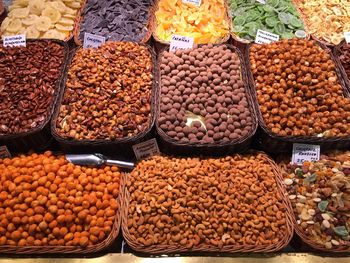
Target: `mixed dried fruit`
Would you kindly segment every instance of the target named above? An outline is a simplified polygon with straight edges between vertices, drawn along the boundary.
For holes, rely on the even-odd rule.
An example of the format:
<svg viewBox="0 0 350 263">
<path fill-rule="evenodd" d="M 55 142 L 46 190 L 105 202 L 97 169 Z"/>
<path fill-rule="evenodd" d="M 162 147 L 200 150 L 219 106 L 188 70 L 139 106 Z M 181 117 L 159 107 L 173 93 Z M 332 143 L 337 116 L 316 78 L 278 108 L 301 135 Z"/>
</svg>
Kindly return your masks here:
<svg viewBox="0 0 350 263">
<path fill-rule="evenodd" d="M 230 0 L 230 7 L 233 18 L 233 30 L 234 34 L 241 38 L 248 40 L 254 40 L 258 29 L 270 32 L 278 35 L 283 39 L 287 39 L 295 37 L 295 33 L 299 30 L 304 30 L 304 25 L 296 9 L 291 0 L 267 0 L 265 5 L 255 0 Z"/>
<path fill-rule="evenodd" d="M 78 49 L 69 68 L 64 96 L 56 123 L 56 131 L 60 137 L 78 140 L 111 140 L 134 136 L 148 129 L 151 125 L 151 100 L 153 81 L 153 65 L 151 53 L 147 47 L 130 42 L 107 42 L 98 48 Z"/>
<path fill-rule="evenodd" d="M 37 40 L 32 42 L 27 42 L 26 47 L 18 47 L 12 48 L 0 46 L 0 134 L 16 134 L 34 130 L 39 127 L 50 119 L 55 96 L 58 92 L 65 55 L 65 49 L 63 45 L 49 40 Z"/>
<path fill-rule="evenodd" d="M 271 132 L 280 136 L 306 136 L 329 137 L 342 137 L 350 135 L 350 98 L 345 97 L 345 93 L 336 73 L 336 66 L 332 59 L 330 52 L 320 47 L 316 42 L 298 39 L 284 40 L 267 45 L 252 45 L 250 49 L 250 62 L 255 84 L 260 111 L 266 126 Z"/>
<path fill-rule="evenodd" d="M 314 35 L 320 39 L 328 42 L 335 45 L 339 44 L 344 38 L 344 32 L 350 32 L 350 2 L 347 0 L 294 0 L 303 13 L 305 17 L 305 21 L 308 27 L 309 33 Z"/>
<path fill-rule="evenodd" d="M 21 155 L 11 159 L 0 159 L 0 245 L 21 246 L 78 246 L 83 248 L 100 243 L 111 233 L 119 206 L 116 200 L 119 194 L 120 174 L 117 167 L 90 168 L 77 166 L 67 162 L 64 156 L 54 156 L 50 151 L 42 154 Z"/>
<path fill-rule="evenodd" d="M 84 0 L 14 0 L 9 7 L 9 12 L 7 16 L 1 24 L 1 33 L 4 35 L 10 35 L 25 34 L 27 38 L 46 38 L 63 40 L 69 37 L 73 29 L 76 17 Z"/>
<path fill-rule="evenodd" d="M 222 42 L 222 39 L 229 35 L 229 26 L 227 12 L 225 4 L 225 0 L 202 0 L 199 7 L 192 4 L 185 3 L 181 0 L 176 0 L 172 1 L 166 0 L 158 0 L 158 8 L 155 13 L 156 19 L 156 25 L 155 34 L 161 41 L 170 41 L 172 34 L 184 36 L 193 37 L 197 44 L 215 43 Z"/>
<path fill-rule="evenodd" d="M 245 86 L 242 76 L 242 66 L 239 56 L 234 51 L 225 45 L 214 46 L 210 44 L 191 50 L 179 50 L 175 52 L 164 52 L 161 61 L 161 80 L 160 111 L 158 121 L 159 127 L 170 137 L 182 143 L 213 143 L 238 141 L 251 135 L 253 130 L 253 121 Z"/>
<path fill-rule="evenodd" d="M 190 249 L 199 245 L 205 245 L 218 250 L 229 245 L 260 246 L 261 250 L 284 244 L 291 237 L 292 233 L 287 216 L 285 204 L 271 164 L 263 154 L 229 156 L 217 159 L 179 158 L 156 156 L 140 162 L 130 175 L 127 181 L 127 189 L 130 194 L 130 200 L 127 213 L 127 228 L 132 239 L 141 246 L 164 245 L 172 245 L 178 248 Z"/>
<path fill-rule="evenodd" d="M 339 49 L 339 53 L 338 53 L 340 61 L 345 70 L 346 76 L 347 74 L 348 79 L 350 79 L 350 44 L 347 44 L 345 43 L 341 45 Z"/>
<path fill-rule="evenodd" d="M 280 163 L 283 172 L 284 180 L 294 211 L 295 216 L 299 227 L 311 241 L 327 249 L 331 249 L 335 247 L 350 247 L 350 155 L 350 152 L 337 152 L 325 156 L 321 156 L 321 160 L 313 163 L 305 161 L 301 167 L 289 164 L 285 162 Z"/>
</svg>

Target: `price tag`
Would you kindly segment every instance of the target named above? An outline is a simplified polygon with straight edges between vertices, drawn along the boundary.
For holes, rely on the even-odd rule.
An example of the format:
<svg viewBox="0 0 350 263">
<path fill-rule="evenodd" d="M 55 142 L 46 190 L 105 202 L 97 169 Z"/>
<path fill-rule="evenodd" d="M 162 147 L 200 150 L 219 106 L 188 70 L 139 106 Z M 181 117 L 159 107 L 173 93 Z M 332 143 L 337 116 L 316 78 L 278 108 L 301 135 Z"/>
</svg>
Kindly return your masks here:
<svg viewBox="0 0 350 263">
<path fill-rule="evenodd" d="M 350 32 L 344 32 L 344 36 L 347 43 L 348 44 L 350 44 Z"/>
<path fill-rule="evenodd" d="M 7 147 L 5 146 L 0 146 L 0 158 L 2 159 L 7 158 L 11 158 L 11 155 Z"/>
<path fill-rule="evenodd" d="M 266 4 L 266 0 L 255 0 L 258 2 L 262 4 Z"/>
<path fill-rule="evenodd" d="M 319 145 L 315 145 L 303 144 L 294 143 L 293 146 L 292 160 L 292 164 L 302 165 L 304 163 L 303 162 L 307 161 L 314 162 L 319 160 L 320 158 L 320 147 Z"/>
<path fill-rule="evenodd" d="M 174 52 L 178 49 L 189 49 L 193 48 L 194 42 L 194 38 L 185 36 L 173 35 L 172 34 L 170 45 L 170 52 Z"/>
<path fill-rule="evenodd" d="M 255 40 L 255 43 L 260 44 L 269 44 L 271 43 L 279 40 L 279 35 L 274 34 L 269 32 L 258 29 Z"/>
<path fill-rule="evenodd" d="M 84 33 L 84 48 L 97 48 L 103 44 L 105 43 L 105 37 L 88 33 Z"/>
<path fill-rule="evenodd" d="M 15 47 L 22 46 L 26 47 L 26 36 L 23 34 L 19 35 L 9 36 L 4 36 L 3 39 L 3 46 L 6 47 Z"/>
<path fill-rule="evenodd" d="M 155 138 L 154 138 L 147 141 L 137 144 L 132 147 L 134 152 L 137 159 L 138 160 L 146 158 L 160 153 L 157 142 Z"/>
<path fill-rule="evenodd" d="M 192 5 L 200 6 L 201 4 L 201 0 L 182 0 L 183 3 L 194 4 Z"/>
</svg>

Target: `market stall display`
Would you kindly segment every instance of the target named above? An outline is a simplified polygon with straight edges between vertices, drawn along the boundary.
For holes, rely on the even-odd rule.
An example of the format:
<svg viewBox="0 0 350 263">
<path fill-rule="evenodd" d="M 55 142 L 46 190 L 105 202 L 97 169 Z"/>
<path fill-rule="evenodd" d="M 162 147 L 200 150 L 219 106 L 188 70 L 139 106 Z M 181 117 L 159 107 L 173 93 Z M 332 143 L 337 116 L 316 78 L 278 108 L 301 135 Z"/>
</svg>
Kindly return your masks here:
<svg viewBox="0 0 350 263">
<path fill-rule="evenodd" d="M 229 4 L 232 15 L 232 21 L 233 25 L 232 29 L 233 33 L 233 37 L 240 41 L 247 42 L 254 41 L 257 33 L 258 29 L 273 33 L 277 35 L 282 39 L 289 39 L 297 36 L 299 31 L 304 31 L 305 29 L 304 24 L 296 8 L 291 0 L 267 0 L 265 4 L 263 4 L 255 0 L 248 1 L 244 0 L 229 0 Z M 301 32 L 303 36 L 306 32 Z"/>
<path fill-rule="evenodd" d="M 302 240 L 314 248 L 321 250 L 335 252 L 350 252 L 349 231 L 350 233 L 350 219 L 348 214 L 350 210 L 350 152 L 337 152 L 322 156 L 321 160 L 313 163 L 305 161 L 301 167 L 289 164 L 288 162 L 281 162 L 280 165 L 284 179 L 284 183 L 294 210 L 296 231 Z"/>
<path fill-rule="evenodd" d="M 46 146 L 51 137 L 49 130 L 47 127 L 52 115 L 55 103 L 60 93 L 60 87 L 62 75 L 65 67 L 65 61 L 67 57 L 67 47 L 62 41 L 48 40 L 35 40 L 28 41 L 26 47 L 17 47 L 11 48 L 0 45 L 0 144 L 5 145 L 11 150 L 16 151 L 26 151 Z"/>
<path fill-rule="evenodd" d="M 120 223 L 120 213 L 119 194 L 121 174 L 116 167 L 91 168 L 76 166 L 67 162 L 63 156 L 54 156 L 50 151 L 42 154 L 21 155 L 11 159 L 0 159 L 0 171 L 1 175 L 0 186 L 0 253 L 22 253 L 26 254 L 39 253 L 89 253 L 98 251 L 108 246 L 118 235 Z"/>
<path fill-rule="evenodd" d="M 69 40 L 72 36 L 73 29 L 75 24 L 76 17 L 85 1 L 83 0 L 14 0 L 9 7 L 9 11 L 6 18 L 4 20 L 1 25 L 1 35 L 5 36 L 12 35 L 25 34 L 27 38 L 46 38 L 64 40 Z"/>
<path fill-rule="evenodd" d="M 293 229 L 290 216 L 291 210 L 290 205 L 284 198 L 285 194 L 282 185 L 282 179 L 276 168 L 275 164 L 265 155 L 261 153 L 254 154 L 229 156 L 217 159 L 207 158 L 181 158 L 161 156 L 156 156 L 140 162 L 137 166 L 125 179 L 126 187 L 124 191 L 122 207 L 122 227 L 124 236 L 127 242 L 134 250 L 153 254 L 196 251 L 209 252 L 251 252 L 276 251 L 286 246 L 292 237 Z"/>
<path fill-rule="evenodd" d="M 307 26 L 310 34 L 314 35 L 318 40 L 322 41 L 327 44 L 338 45 L 344 38 L 344 32 L 350 32 L 350 2 L 346 0 L 323 0 L 321 4 L 319 0 L 293 0 L 302 12 L 302 15 Z"/>
<path fill-rule="evenodd" d="M 152 5 L 151 7 L 152 1 L 146 0 L 115 0 L 109 1 L 87 0 L 86 4 L 81 15 L 80 21 L 75 31 L 75 42 L 79 45 L 81 45 L 84 39 L 84 33 L 89 33 L 101 36 L 106 37 L 106 40 L 121 41 L 147 42 L 152 34 L 153 14 Z"/>
<path fill-rule="evenodd" d="M 200 6 L 197 6 L 191 3 L 185 3 L 181 0 L 170 1 L 166 0 L 157 0 L 155 7 L 155 22 L 153 36 L 159 43 L 169 44 L 172 34 L 184 36 L 193 37 L 196 44 L 219 43 L 225 42 L 229 39 L 230 33 L 230 24 L 227 7 L 226 0 L 202 0 Z"/>
<path fill-rule="evenodd" d="M 209 44 L 190 50 L 179 50 L 175 53 L 164 51 L 160 56 L 159 62 L 160 72 L 160 92 L 158 116 L 156 122 L 157 130 L 166 147 L 172 152 L 176 148 L 180 151 L 190 153 L 197 149 L 201 154 L 226 153 L 231 150 L 242 150 L 248 148 L 252 137 L 257 127 L 257 122 L 251 99 L 246 73 L 241 53 L 231 45 L 215 45 Z"/>
<path fill-rule="evenodd" d="M 338 68 L 332 59 L 332 55 L 330 51 L 320 46 L 314 41 L 294 39 L 292 40 L 284 40 L 267 45 L 251 45 L 249 49 L 249 56 L 253 93 L 258 103 L 258 110 L 259 124 L 263 131 L 262 144 L 268 151 L 288 151 L 293 142 L 318 143 L 327 148 L 346 147 L 350 142 L 350 98 L 343 82 Z"/>
<path fill-rule="evenodd" d="M 101 146 L 101 151 L 105 146 L 113 148 L 114 144 L 131 143 L 143 138 L 148 134 L 154 123 L 154 99 L 156 90 L 154 74 L 154 55 L 149 47 L 130 42 L 108 42 L 97 48 L 77 49 L 69 66 L 66 78 L 64 93 L 60 102 L 57 106 L 52 123 L 52 131 L 55 138 L 63 144 L 69 144 L 73 146 Z"/>
</svg>

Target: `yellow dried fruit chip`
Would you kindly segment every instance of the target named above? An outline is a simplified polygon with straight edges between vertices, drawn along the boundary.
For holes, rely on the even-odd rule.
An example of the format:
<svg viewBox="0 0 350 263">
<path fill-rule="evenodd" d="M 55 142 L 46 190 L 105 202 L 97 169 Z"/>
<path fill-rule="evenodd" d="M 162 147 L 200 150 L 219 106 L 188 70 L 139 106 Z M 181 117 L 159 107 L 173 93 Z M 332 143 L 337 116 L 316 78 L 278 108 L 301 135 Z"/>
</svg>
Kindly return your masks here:
<svg viewBox="0 0 350 263">
<path fill-rule="evenodd" d="M 16 32 L 20 30 L 22 25 L 21 21 L 18 19 L 15 19 L 11 20 L 6 28 L 6 31 L 12 32 Z"/>
<path fill-rule="evenodd" d="M 50 19 L 50 18 L 42 16 L 43 17 L 39 17 L 36 21 L 35 24 L 34 24 L 37 30 L 45 32 L 43 31 L 45 31 L 49 30 L 52 24 L 51 20 Z"/>
<path fill-rule="evenodd" d="M 73 26 L 69 26 L 68 24 L 68 26 L 59 24 L 56 24 L 55 27 L 57 30 L 62 31 L 68 31 L 68 32 L 73 30 Z"/>
<path fill-rule="evenodd" d="M 57 10 L 51 7 L 46 7 L 42 12 L 42 16 L 50 18 L 51 22 L 54 23 L 58 22 L 61 18 L 61 13 Z"/>
<path fill-rule="evenodd" d="M 41 15 L 41 13 L 45 6 L 45 1 L 41 0 L 31 0 L 29 3 L 29 9 L 31 14 Z"/>
<path fill-rule="evenodd" d="M 74 24 L 74 20 L 72 19 L 66 18 L 62 18 L 56 23 L 63 25 L 69 26 L 73 26 Z"/>
<path fill-rule="evenodd" d="M 55 29 L 52 29 L 48 30 L 48 31 L 44 33 L 42 37 L 44 38 L 48 38 L 57 39 L 64 40 L 65 37 L 64 34 L 61 33 Z"/>
<path fill-rule="evenodd" d="M 32 14 L 29 15 L 29 16 L 23 19 L 22 20 L 22 24 L 26 26 L 30 26 L 34 24 L 35 24 L 36 20 L 40 17 L 39 16 Z"/>
<path fill-rule="evenodd" d="M 39 37 L 40 35 L 40 31 L 37 30 L 36 26 L 32 25 L 33 26 L 29 26 L 26 30 L 26 37 L 29 38 L 34 38 L 34 39 Z"/>
</svg>

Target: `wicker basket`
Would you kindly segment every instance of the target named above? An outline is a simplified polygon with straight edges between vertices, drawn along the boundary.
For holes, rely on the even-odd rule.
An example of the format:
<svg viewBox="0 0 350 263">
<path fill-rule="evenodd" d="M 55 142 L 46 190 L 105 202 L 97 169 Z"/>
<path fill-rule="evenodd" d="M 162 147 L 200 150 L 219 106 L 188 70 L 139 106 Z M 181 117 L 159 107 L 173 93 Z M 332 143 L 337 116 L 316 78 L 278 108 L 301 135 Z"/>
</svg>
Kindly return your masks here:
<svg viewBox="0 0 350 263">
<path fill-rule="evenodd" d="M 121 223 L 121 194 L 124 188 L 123 184 L 123 175 L 120 182 L 120 193 L 117 199 L 119 209 L 116 213 L 115 219 L 110 233 L 103 241 L 97 244 L 88 246 L 85 248 L 74 246 L 11 246 L 7 245 L 3 246 L 0 246 L 0 253 L 5 254 L 24 254 L 28 255 L 39 254 L 89 254 L 98 252 L 103 250 L 109 247 L 114 241 L 118 237 L 120 229 Z"/>
<path fill-rule="evenodd" d="M 66 67 L 66 63 L 68 56 L 68 47 L 66 43 L 62 41 L 53 39 L 50 40 L 63 46 L 65 50 L 65 55 L 62 62 L 60 77 L 57 81 L 55 91 L 53 95 L 53 99 L 46 119 L 42 124 L 27 132 L 15 134 L 0 135 L 0 145 L 6 145 L 10 152 L 26 152 L 30 150 L 36 150 L 40 151 L 48 147 L 52 141 L 52 137 L 50 131 L 50 120 L 53 114 L 54 108 L 56 104 L 61 93 L 61 87 L 62 77 Z M 39 40 L 27 39 L 27 42 L 45 41 L 47 40 Z"/>
<path fill-rule="evenodd" d="M 233 41 L 234 45 L 241 48 L 241 47 L 244 48 L 244 46 L 253 42 L 255 41 L 253 41 L 247 40 L 240 37 L 233 32 L 233 26 L 234 28 L 233 20 L 233 16 L 231 12 L 229 12 L 229 14 L 231 21 L 231 34 Z M 306 24 L 304 16 L 302 12 L 294 0 L 292 0 L 294 6 L 298 12 L 302 21 L 304 25 L 304 31 L 305 31 L 307 35 L 306 39 L 309 39 L 310 37 L 311 36 L 307 33 L 309 32 L 307 24 Z M 228 6 L 229 10 L 230 10 L 229 4 Z"/>
<path fill-rule="evenodd" d="M 73 34 L 74 42 L 79 46 L 83 45 L 83 40 L 80 39 L 80 30 L 81 24 L 84 20 L 83 13 L 85 10 L 85 6 L 87 5 L 87 1 L 89 0 L 86 0 L 86 5 L 82 8 L 78 14 L 77 18 L 77 22 L 76 22 L 73 30 Z M 150 39 L 151 38 L 154 26 L 154 17 L 153 19 L 154 13 L 153 6 L 151 5 L 149 9 L 149 18 L 146 26 L 148 30 L 147 31 L 147 32 L 143 38 L 139 43 L 147 43 Z"/>
<path fill-rule="evenodd" d="M 343 80 L 350 95 L 350 81 L 349 76 L 348 76 L 342 63 L 341 62 L 339 57 L 341 54 L 340 48 L 344 45 L 348 45 L 344 39 L 340 44 L 334 47 L 333 51 L 335 62 L 338 64 L 340 72 L 341 72 Z"/>
<path fill-rule="evenodd" d="M 297 223 L 297 216 L 292 212 L 293 215 L 292 218 L 293 223 L 296 234 L 300 237 L 303 242 L 312 248 L 319 251 L 329 252 L 344 253 L 349 253 L 350 251 L 350 247 L 348 246 L 338 246 L 334 247 L 333 245 L 331 249 L 328 249 L 312 240 L 305 232 L 301 226 Z M 282 173 L 287 170 L 283 168 L 283 164 L 282 164 L 285 160 L 284 158 L 280 158 L 279 161 L 279 166 L 278 168 L 280 173 L 284 174 Z M 289 199 L 288 197 L 288 193 L 286 190 L 286 199 L 290 200 Z M 284 176 L 282 174 L 282 179 L 283 177 Z"/>
<path fill-rule="evenodd" d="M 179 142 L 179 141 L 170 137 L 159 127 L 158 123 L 158 119 L 160 115 L 160 102 L 157 106 L 156 129 L 158 135 L 162 150 L 170 154 L 187 155 L 221 155 L 230 153 L 235 152 L 240 152 L 248 149 L 258 126 L 257 116 L 256 116 L 254 104 L 250 92 L 246 70 L 243 57 L 240 51 L 235 47 L 231 45 L 225 44 L 230 50 L 236 53 L 239 57 L 241 64 L 241 72 L 243 80 L 245 84 L 246 95 L 251 116 L 252 120 L 252 128 L 249 134 L 234 141 L 213 143 L 207 144 L 192 144 Z M 160 66 L 163 55 L 164 49 L 163 52 L 159 55 L 157 64 L 159 73 L 160 71 Z M 161 87 L 160 72 L 159 74 L 159 87 L 158 101 L 160 101 L 161 91 L 160 93 Z"/>
<path fill-rule="evenodd" d="M 300 6 L 301 6 L 301 0 L 291 0 L 297 8 L 303 19 L 305 27 L 308 27 L 309 31 L 311 28 L 309 25 L 309 21 L 308 17 Z M 328 47 L 331 48 L 335 45 L 334 44 L 327 41 L 314 35 L 315 34 L 311 34 L 312 39 L 313 39 L 323 44 L 323 45 Z M 327 26 L 326 24 L 325 26 Z"/>
<path fill-rule="evenodd" d="M 158 72 L 154 66 L 153 69 L 153 81 L 151 103 L 151 120 L 148 129 L 134 136 L 113 140 L 79 140 L 67 139 L 58 134 L 56 127 L 56 121 L 59 115 L 60 107 L 64 97 L 65 85 L 67 79 L 67 75 L 70 65 L 77 50 L 83 47 L 79 47 L 72 50 L 68 62 L 68 64 L 62 85 L 62 92 L 55 109 L 51 123 L 51 132 L 54 138 L 66 152 L 79 153 L 101 153 L 110 156 L 115 156 L 123 158 L 128 157 L 132 158 L 134 156 L 132 148 L 133 145 L 149 139 L 153 137 L 154 126 L 156 113 L 157 98 L 156 95 L 158 91 L 158 85 L 157 81 L 158 77 Z M 155 66 L 156 57 L 155 53 L 151 47 L 147 46 L 152 58 L 153 64 Z"/>
<path fill-rule="evenodd" d="M 292 238 L 293 234 L 293 226 L 292 217 L 293 211 L 290 202 L 288 198 L 283 198 L 287 195 L 285 190 L 283 187 L 283 179 L 277 166 L 269 157 L 265 155 L 266 160 L 270 163 L 273 168 L 273 172 L 275 176 L 278 190 L 281 195 L 286 208 L 286 220 L 287 232 L 283 239 L 279 243 L 265 246 L 263 245 L 230 245 L 224 246 L 220 249 L 216 247 L 208 245 L 200 244 L 189 249 L 184 246 L 178 245 L 157 245 L 145 246 L 137 241 L 130 235 L 127 224 L 128 214 L 128 208 L 130 200 L 130 194 L 126 186 L 126 181 L 130 175 L 125 173 L 124 177 L 124 187 L 122 199 L 122 227 L 123 235 L 127 243 L 133 250 L 149 254 L 160 254 L 189 253 L 197 252 L 206 253 L 227 253 L 250 252 L 273 252 L 278 251 L 287 246 Z"/>
<path fill-rule="evenodd" d="M 259 107 L 256 91 L 255 81 L 251 70 L 250 63 L 249 55 L 250 45 L 248 45 L 245 51 L 245 57 L 247 62 L 248 75 L 251 88 L 251 93 L 253 97 L 255 104 L 256 111 L 258 116 L 259 128 L 257 134 L 257 142 L 262 148 L 264 150 L 271 153 L 277 153 L 290 152 L 292 151 L 293 143 L 297 143 L 316 144 L 321 146 L 322 151 L 336 149 L 342 149 L 346 148 L 350 146 L 350 135 L 343 137 L 336 137 L 326 138 L 314 136 L 280 136 L 275 134 L 266 126 Z M 332 58 L 335 63 L 335 67 L 338 80 L 344 91 L 344 96 L 350 98 L 350 95 L 345 86 L 339 67 L 336 62 L 332 53 L 329 48 L 323 45 L 322 43 L 316 42 L 325 50 L 330 53 Z"/>
<path fill-rule="evenodd" d="M 156 16 L 155 14 L 159 8 L 159 1 L 162 1 L 160 0 L 154 0 L 155 2 L 154 8 L 153 23 L 153 34 L 152 32 L 153 37 L 156 41 L 158 45 L 160 44 L 160 46 L 156 46 L 157 50 L 163 49 L 164 45 L 170 45 L 170 41 L 165 41 L 159 38 L 157 34 L 156 35 L 157 21 Z M 217 40 L 216 43 L 211 43 L 214 44 L 218 44 L 225 43 L 229 40 L 231 28 L 230 27 L 232 23 L 231 23 L 229 14 L 228 13 L 228 6 L 226 1 L 224 0 L 224 3 L 226 11 L 226 19 L 225 19 L 228 23 L 229 27 L 228 29 L 228 33 L 220 39 Z M 208 43 L 207 43 L 205 44 L 210 44 Z"/>
<path fill-rule="evenodd" d="M 82 4 L 80 8 L 77 12 L 77 14 L 74 20 L 73 30 L 70 32 L 69 36 L 64 39 L 65 42 L 68 42 L 73 38 L 74 34 L 74 29 L 76 26 L 76 25 L 79 21 L 78 22 L 79 16 L 79 15 L 84 8 L 87 1 L 88 0 L 82 0 Z M 4 1 L 0 0 L 0 17 L 2 13 L 1 12 L 1 5 L 4 3 L 2 2 Z M 0 30 L 0 37 L 2 36 L 2 32 Z M 0 21 L 1 23 L 1 19 Z"/>
</svg>

